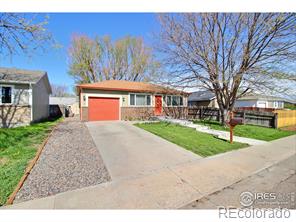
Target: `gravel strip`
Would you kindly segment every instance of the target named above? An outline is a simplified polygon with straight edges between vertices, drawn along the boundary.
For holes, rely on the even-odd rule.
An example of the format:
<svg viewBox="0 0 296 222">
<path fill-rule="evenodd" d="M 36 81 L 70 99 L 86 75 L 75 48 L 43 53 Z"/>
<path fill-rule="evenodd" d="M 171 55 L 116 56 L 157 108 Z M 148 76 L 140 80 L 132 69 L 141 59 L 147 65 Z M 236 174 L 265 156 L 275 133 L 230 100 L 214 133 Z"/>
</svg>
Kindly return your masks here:
<svg viewBox="0 0 296 222">
<path fill-rule="evenodd" d="M 79 121 L 77 117 L 72 118 L 68 118 L 58 126 L 44 148 L 40 157 L 24 184 L 16 196 L 15 203 L 48 196 L 67 191 L 98 184 L 109 181 L 110 177 L 103 162 L 98 150 L 95 145 L 87 128 L 83 123 Z"/>
</svg>

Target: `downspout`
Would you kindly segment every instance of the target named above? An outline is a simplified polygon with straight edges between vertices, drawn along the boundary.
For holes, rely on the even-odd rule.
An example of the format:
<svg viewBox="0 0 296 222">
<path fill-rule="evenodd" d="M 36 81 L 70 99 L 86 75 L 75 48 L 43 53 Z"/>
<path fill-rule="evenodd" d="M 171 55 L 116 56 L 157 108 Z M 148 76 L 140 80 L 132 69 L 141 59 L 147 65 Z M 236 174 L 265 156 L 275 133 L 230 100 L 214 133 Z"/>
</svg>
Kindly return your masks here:
<svg viewBox="0 0 296 222">
<path fill-rule="evenodd" d="M 82 89 L 79 87 L 78 86 L 79 92 L 80 97 L 79 95 L 80 101 L 79 100 L 80 103 L 80 119 L 82 122 Z"/>
<path fill-rule="evenodd" d="M 31 118 L 30 116 L 31 119 L 31 123 L 33 120 L 33 92 L 32 83 L 29 83 L 29 103 L 31 110 L 30 115 L 31 113 Z"/>
</svg>

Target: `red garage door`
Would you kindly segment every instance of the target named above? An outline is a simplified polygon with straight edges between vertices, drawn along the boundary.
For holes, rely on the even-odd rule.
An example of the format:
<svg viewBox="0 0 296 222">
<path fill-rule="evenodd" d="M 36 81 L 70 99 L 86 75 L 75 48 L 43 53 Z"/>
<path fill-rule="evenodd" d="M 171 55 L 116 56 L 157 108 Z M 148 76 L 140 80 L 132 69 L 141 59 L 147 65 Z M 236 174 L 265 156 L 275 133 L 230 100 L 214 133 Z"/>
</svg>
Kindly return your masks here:
<svg viewBox="0 0 296 222">
<path fill-rule="evenodd" d="M 109 98 L 93 97 L 89 97 L 88 104 L 88 117 L 89 121 L 109 120 L 119 120 L 119 99 L 117 98 Z"/>
</svg>

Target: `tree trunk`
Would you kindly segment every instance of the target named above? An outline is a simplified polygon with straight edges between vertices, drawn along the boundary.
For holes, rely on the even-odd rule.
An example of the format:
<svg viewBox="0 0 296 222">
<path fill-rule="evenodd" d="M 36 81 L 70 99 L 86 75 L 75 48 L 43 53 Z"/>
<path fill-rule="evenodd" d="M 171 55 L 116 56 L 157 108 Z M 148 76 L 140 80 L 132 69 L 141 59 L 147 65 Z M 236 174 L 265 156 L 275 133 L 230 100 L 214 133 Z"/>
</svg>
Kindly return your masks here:
<svg viewBox="0 0 296 222">
<path fill-rule="evenodd" d="M 219 107 L 220 113 L 220 121 L 221 125 L 226 126 L 227 124 L 228 119 L 229 121 L 229 115 L 231 110 L 228 108 L 228 109 L 223 107 Z"/>
</svg>

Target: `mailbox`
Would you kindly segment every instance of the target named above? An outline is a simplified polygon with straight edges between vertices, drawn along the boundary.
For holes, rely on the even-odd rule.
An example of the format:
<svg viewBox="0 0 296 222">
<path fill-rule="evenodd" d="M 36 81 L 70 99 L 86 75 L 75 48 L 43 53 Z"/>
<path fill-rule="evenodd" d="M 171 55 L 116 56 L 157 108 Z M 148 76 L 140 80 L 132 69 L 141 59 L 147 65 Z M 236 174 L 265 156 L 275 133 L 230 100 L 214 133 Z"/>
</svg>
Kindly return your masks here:
<svg viewBox="0 0 296 222">
<path fill-rule="evenodd" d="M 227 123 L 232 127 L 233 127 L 237 125 L 242 125 L 243 123 L 243 119 L 241 118 L 234 118 L 230 119 L 231 120 Z"/>
<path fill-rule="evenodd" d="M 242 125 L 243 123 L 243 119 L 241 118 L 233 118 L 233 114 L 232 112 L 230 116 L 231 118 L 228 123 L 230 127 L 230 143 L 233 143 L 233 128 L 237 125 Z"/>
</svg>

